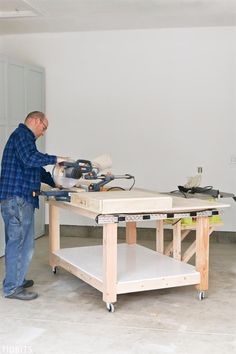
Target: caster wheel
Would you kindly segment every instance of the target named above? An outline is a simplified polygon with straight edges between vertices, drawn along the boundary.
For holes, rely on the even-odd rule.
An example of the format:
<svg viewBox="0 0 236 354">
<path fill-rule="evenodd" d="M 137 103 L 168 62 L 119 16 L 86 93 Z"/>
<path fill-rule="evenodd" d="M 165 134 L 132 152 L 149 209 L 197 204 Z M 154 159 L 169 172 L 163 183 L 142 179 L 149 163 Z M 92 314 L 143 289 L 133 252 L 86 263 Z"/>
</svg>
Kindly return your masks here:
<svg viewBox="0 0 236 354">
<path fill-rule="evenodd" d="M 204 299 L 206 296 L 205 292 L 203 291 L 199 291 L 198 294 L 198 298 L 200 301 Z"/>
<path fill-rule="evenodd" d="M 112 314 L 115 310 L 114 305 L 111 303 L 106 303 L 106 307 L 108 311 L 108 312 L 112 312 Z"/>
<path fill-rule="evenodd" d="M 57 272 L 57 267 L 56 266 L 52 268 L 52 271 L 55 275 Z"/>
</svg>

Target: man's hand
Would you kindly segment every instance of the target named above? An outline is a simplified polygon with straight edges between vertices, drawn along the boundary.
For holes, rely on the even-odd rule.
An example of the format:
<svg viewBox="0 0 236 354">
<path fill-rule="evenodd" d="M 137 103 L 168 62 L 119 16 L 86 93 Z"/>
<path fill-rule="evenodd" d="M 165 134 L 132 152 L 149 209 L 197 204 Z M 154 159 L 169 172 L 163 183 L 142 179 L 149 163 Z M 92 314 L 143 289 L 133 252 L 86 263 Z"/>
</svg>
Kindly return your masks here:
<svg viewBox="0 0 236 354">
<path fill-rule="evenodd" d="M 71 158 L 67 157 L 62 157 L 58 156 L 57 159 L 57 163 L 60 163 L 64 161 L 67 161 Z"/>
</svg>

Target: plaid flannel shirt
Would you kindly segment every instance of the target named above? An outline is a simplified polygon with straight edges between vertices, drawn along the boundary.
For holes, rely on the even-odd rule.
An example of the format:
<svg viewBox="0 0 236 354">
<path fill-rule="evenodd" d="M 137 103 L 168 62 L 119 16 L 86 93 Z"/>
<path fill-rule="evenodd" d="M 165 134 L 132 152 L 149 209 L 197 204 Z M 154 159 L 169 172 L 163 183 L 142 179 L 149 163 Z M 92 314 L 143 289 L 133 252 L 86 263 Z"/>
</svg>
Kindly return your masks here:
<svg viewBox="0 0 236 354">
<path fill-rule="evenodd" d="M 21 123 L 10 136 L 4 149 L 1 166 L 0 189 L 0 201 L 7 199 L 13 196 L 17 196 L 25 198 L 28 202 L 32 203 L 35 207 L 39 207 L 38 197 L 33 197 L 31 192 L 40 190 L 41 177 L 44 175 L 42 167 L 43 166 L 51 164 L 55 164 L 57 159 L 56 156 L 41 153 L 37 150 L 36 143 L 36 139 L 33 133 L 26 125 Z"/>
</svg>

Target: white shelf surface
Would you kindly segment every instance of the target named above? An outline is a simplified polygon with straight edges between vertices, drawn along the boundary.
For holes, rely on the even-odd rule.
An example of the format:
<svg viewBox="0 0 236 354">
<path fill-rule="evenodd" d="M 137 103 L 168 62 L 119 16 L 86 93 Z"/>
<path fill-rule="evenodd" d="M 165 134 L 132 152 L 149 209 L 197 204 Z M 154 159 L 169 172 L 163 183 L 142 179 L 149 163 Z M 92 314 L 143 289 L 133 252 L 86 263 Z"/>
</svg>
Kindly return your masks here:
<svg viewBox="0 0 236 354">
<path fill-rule="evenodd" d="M 176 286 L 191 285 L 200 283 L 200 273 L 196 271 L 194 266 L 181 262 L 137 244 L 131 245 L 125 244 L 117 244 L 117 293 L 123 293 L 155 289 L 166 288 Z M 78 247 L 61 249 L 53 253 L 58 257 L 69 265 L 75 267 L 84 273 L 101 282 L 103 281 L 102 268 L 103 262 L 102 258 L 103 246 Z"/>
</svg>

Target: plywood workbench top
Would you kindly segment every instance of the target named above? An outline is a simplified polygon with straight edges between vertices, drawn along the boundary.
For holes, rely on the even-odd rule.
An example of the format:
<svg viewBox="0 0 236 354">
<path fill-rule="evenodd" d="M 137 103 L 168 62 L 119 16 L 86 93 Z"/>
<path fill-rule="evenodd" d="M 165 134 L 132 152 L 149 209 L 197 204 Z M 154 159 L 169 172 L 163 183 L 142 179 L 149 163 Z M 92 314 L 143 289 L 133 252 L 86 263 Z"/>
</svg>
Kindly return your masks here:
<svg viewBox="0 0 236 354">
<path fill-rule="evenodd" d="M 231 206 L 230 205 L 217 202 L 213 202 L 206 200 L 202 200 L 194 198 L 187 198 L 189 199 L 171 196 L 167 194 L 163 194 L 156 192 L 141 190 L 134 190 L 130 191 L 121 191 L 99 192 L 93 192 L 71 193 L 71 204 L 98 214 L 129 213 L 147 213 L 170 212 L 188 212 L 193 210 L 198 211 L 209 209 L 219 209 Z"/>
<path fill-rule="evenodd" d="M 71 203 L 87 210 L 95 212 L 99 214 L 114 213 L 135 213 L 146 212 L 159 211 L 163 209 L 172 209 L 172 197 L 158 193 L 154 193 L 147 191 L 135 190 L 130 191 L 120 191 L 98 192 L 92 192 L 72 193 L 71 198 Z"/>
</svg>

